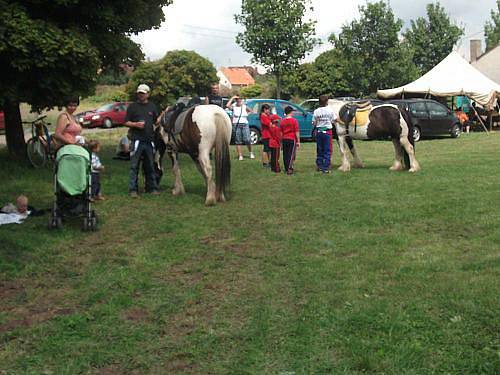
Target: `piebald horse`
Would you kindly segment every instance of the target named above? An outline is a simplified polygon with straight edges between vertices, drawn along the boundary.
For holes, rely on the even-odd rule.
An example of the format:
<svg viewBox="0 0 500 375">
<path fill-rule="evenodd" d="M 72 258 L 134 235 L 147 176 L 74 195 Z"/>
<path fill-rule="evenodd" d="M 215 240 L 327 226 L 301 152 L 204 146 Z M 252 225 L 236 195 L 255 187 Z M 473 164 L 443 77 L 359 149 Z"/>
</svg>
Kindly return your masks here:
<svg viewBox="0 0 500 375">
<path fill-rule="evenodd" d="M 329 105 L 337 115 L 337 121 L 335 127 L 342 160 L 339 170 L 346 172 L 350 170 L 351 166 L 347 154 L 347 145 L 350 150 L 354 160 L 354 166 L 362 168 L 363 164 L 352 141 L 354 139 L 391 139 L 395 149 L 395 160 L 390 170 L 395 171 L 404 169 L 403 158 L 409 172 L 415 172 L 421 169 L 415 157 L 415 150 L 413 136 L 413 125 L 407 112 L 391 104 L 385 104 L 372 106 L 370 102 L 345 102 L 331 100 Z"/>
<path fill-rule="evenodd" d="M 230 160 L 229 145 L 231 137 L 232 127 L 230 119 L 223 109 L 215 105 L 200 105 L 186 109 L 183 104 L 176 104 L 175 106 L 168 108 L 160 115 L 155 132 L 155 142 L 157 151 L 155 157 L 155 166 L 161 178 L 163 156 L 166 150 L 172 162 L 172 168 L 175 179 L 172 195 L 180 195 L 185 193 L 179 166 L 178 153 L 186 153 L 191 157 L 205 180 L 207 191 L 205 205 L 213 205 L 217 202 L 222 202 L 226 200 L 227 190 L 230 183 Z M 215 184 L 212 176 L 212 167 L 210 155 L 214 149 L 215 169 Z"/>
</svg>

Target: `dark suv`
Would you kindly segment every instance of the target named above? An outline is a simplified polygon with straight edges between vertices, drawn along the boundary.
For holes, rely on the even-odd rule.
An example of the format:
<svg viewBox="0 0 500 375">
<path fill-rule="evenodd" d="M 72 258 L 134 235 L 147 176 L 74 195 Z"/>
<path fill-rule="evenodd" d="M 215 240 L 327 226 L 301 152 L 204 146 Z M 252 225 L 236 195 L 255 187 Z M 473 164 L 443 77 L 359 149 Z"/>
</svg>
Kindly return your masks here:
<svg viewBox="0 0 500 375">
<path fill-rule="evenodd" d="M 450 109 L 437 101 L 429 99 L 402 99 L 400 100 L 390 100 L 389 102 L 394 104 L 401 108 L 406 109 L 410 115 L 414 126 L 414 137 L 415 141 L 419 141 L 422 137 L 449 134 L 452 138 L 456 138 L 461 135 L 462 127 L 459 121 Z"/>
</svg>

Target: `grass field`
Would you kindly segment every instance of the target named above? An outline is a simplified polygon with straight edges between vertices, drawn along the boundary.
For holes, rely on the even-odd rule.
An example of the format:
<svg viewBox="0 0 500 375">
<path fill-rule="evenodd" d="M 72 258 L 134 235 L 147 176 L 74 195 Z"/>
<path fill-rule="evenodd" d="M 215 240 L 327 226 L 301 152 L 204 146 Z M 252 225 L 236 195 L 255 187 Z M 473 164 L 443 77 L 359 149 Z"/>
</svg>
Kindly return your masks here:
<svg viewBox="0 0 500 375">
<path fill-rule="evenodd" d="M 0 226 L 0 374 L 155 374 L 178 373 L 209 374 L 323 374 L 354 373 L 421 374 L 496 374 L 500 372 L 500 229 L 500 134 L 472 134 L 455 140 L 447 138 L 420 142 L 416 151 L 423 170 L 416 175 L 388 172 L 393 153 L 390 141 L 357 143 L 367 168 L 346 174 L 321 175 L 314 171 L 314 144 L 304 144 L 298 155 L 296 176 L 275 176 L 250 159 L 232 163 L 232 200 L 210 208 L 203 206 L 205 187 L 192 162 L 183 155 L 181 165 L 187 195 L 173 198 L 167 190 L 173 180 L 169 170 L 162 182 L 163 194 L 131 200 L 127 195 L 128 163 L 111 160 L 116 139 L 123 129 L 98 134 L 105 146 L 101 157 L 107 169 L 102 178 L 106 200 L 96 205 L 102 224 L 99 233 L 81 233 L 79 220 L 66 223 L 64 230 L 50 233 L 46 228 L 47 217 L 30 218 L 22 225 Z M 8 162 L 4 148 L 0 152 L 0 202 L 13 201 L 17 193 L 26 193 L 36 208 L 50 207 L 52 199 L 51 170 L 36 170 Z M 334 153 L 334 166 L 339 166 L 338 152 Z"/>
</svg>

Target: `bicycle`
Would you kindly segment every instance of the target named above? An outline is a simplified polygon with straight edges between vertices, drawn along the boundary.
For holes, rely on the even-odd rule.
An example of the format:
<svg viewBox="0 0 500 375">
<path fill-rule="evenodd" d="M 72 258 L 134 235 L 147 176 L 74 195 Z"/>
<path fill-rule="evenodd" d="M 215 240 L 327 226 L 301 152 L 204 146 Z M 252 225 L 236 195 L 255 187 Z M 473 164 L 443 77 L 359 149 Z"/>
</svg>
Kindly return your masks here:
<svg viewBox="0 0 500 375">
<path fill-rule="evenodd" d="M 51 124 L 45 122 L 46 114 L 32 121 L 24 122 L 22 124 L 31 124 L 32 137 L 28 140 L 26 145 L 28 158 L 33 167 L 44 167 L 48 160 L 54 160 L 55 156 L 55 146 L 47 126 Z"/>
</svg>

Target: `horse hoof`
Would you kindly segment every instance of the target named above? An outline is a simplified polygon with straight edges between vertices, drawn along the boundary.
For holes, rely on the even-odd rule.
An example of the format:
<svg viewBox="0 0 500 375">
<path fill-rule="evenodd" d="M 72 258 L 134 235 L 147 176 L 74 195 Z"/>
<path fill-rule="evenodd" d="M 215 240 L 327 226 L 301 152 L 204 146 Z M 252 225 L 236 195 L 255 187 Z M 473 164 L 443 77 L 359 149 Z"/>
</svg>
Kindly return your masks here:
<svg viewBox="0 0 500 375">
<path fill-rule="evenodd" d="M 175 196 L 185 195 L 183 194 L 185 193 L 184 190 L 177 189 L 173 189 L 172 191 L 172 195 Z"/>
<path fill-rule="evenodd" d="M 419 168 L 411 168 L 410 167 L 409 172 L 414 173 L 419 171 L 421 169 Z"/>
<path fill-rule="evenodd" d="M 364 168 L 364 164 L 362 163 L 356 163 L 352 166 L 354 166 L 354 168 Z"/>
<path fill-rule="evenodd" d="M 404 168 L 401 166 L 393 166 L 389 168 L 391 172 L 392 171 L 400 171 Z"/>
<path fill-rule="evenodd" d="M 350 168 L 344 167 L 342 166 L 337 169 L 342 172 L 346 172 L 350 171 Z"/>
<path fill-rule="evenodd" d="M 205 205 L 208 206 L 215 206 L 216 204 L 216 200 L 214 199 L 208 199 L 205 201 Z"/>
</svg>

